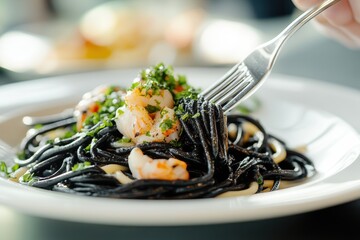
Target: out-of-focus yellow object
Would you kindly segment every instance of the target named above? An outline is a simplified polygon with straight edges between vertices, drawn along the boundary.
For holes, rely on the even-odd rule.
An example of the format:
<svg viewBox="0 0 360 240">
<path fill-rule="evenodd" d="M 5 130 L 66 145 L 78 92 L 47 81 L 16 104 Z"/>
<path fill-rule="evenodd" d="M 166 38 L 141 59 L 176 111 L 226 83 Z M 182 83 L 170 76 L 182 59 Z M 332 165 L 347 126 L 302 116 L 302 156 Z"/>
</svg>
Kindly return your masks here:
<svg viewBox="0 0 360 240">
<path fill-rule="evenodd" d="M 85 14 L 80 23 L 80 32 L 84 38 L 95 44 L 102 46 L 110 46 L 119 49 L 132 49 L 140 47 L 144 43 L 155 41 L 161 36 L 162 26 L 163 24 L 160 17 L 148 11 L 123 4 L 116 4 L 112 3 L 99 6 Z"/>
<path fill-rule="evenodd" d="M 165 32 L 165 40 L 172 44 L 176 48 L 185 51 L 189 51 L 192 49 L 194 40 L 196 37 L 197 32 L 198 34 L 198 29 L 201 25 L 205 17 L 205 12 L 200 9 L 191 9 L 180 14 L 173 18 L 167 26 Z"/>
<path fill-rule="evenodd" d="M 246 52 L 259 44 L 260 34 L 252 27 L 240 22 L 221 19 L 212 19 L 202 7 L 202 0 L 186 1 L 157 1 L 136 0 L 132 1 L 113 1 L 104 3 L 95 7 L 84 13 L 77 22 L 68 22 L 61 19 L 35 24 L 27 24 L 18 29 L 7 32 L 0 37 L 0 66 L 15 78 L 19 79 L 74 72 L 126 67 L 145 67 L 161 62 L 185 66 L 204 65 L 219 65 L 233 63 L 239 61 Z"/>
<path fill-rule="evenodd" d="M 81 19 L 72 35 L 57 41 L 52 52 L 49 56 L 52 62 L 56 62 L 56 66 L 67 66 L 69 67 L 77 61 L 82 65 L 90 67 L 126 67 L 148 65 L 164 59 L 170 64 L 178 58 L 183 58 L 191 53 L 192 41 L 204 15 L 201 10 L 193 9 L 183 11 L 171 16 L 152 10 L 148 10 L 130 2 L 125 3 L 119 2 L 108 2 L 92 9 L 84 15 Z"/>
<path fill-rule="evenodd" d="M 34 77 L 38 75 L 49 75 L 100 69 L 126 67 L 143 67 L 162 62 L 169 64 L 192 65 L 193 44 L 198 30 L 206 15 L 202 9 L 195 5 L 188 6 L 188 2 L 169 1 L 170 6 L 165 4 L 153 6 L 146 1 L 110 1 L 97 6 L 87 12 L 75 23 L 61 22 L 57 28 L 54 22 L 47 22 L 40 25 L 24 26 L 16 32 L 8 32 L 0 37 L 0 66 L 7 70 L 15 77 L 29 76 Z M 34 28 L 44 30 L 43 34 L 31 30 Z"/>
</svg>

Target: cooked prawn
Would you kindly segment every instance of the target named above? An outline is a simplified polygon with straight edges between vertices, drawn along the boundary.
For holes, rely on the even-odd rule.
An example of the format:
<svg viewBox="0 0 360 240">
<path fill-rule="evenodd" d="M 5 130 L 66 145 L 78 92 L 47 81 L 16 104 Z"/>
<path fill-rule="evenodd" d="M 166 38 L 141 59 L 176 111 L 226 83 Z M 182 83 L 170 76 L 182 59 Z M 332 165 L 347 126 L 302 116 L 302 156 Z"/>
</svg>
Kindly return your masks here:
<svg viewBox="0 0 360 240">
<path fill-rule="evenodd" d="M 152 142 L 163 142 L 161 141 L 169 142 L 173 140 L 178 140 L 180 128 L 180 123 L 173 108 L 174 106 L 174 100 L 170 91 L 165 89 L 156 89 L 158 90 L 147 89 L 147 90 L 137 87 L 128 92 L 124 98 L 125 104 L 124 106 L 118 109 L 115 121 L 118 129 L 124 136 L 131 139 L 133 143 Z"/>
<path fill-rule="evenodd" d="M 164 159 L 153 159 L 146 155 L 144 155 L 141 149 L 135 147 L 131 152 L 128 159 L 129 167 L 132 174 L 134 178 L 141 179 L 149 179 L 172 180 L 189 180 L 189 173 L 186 169 L 188 165 L 183 161 L 174 158 Z"/>
<path fill-rule="evenodd" d="M 139 106 L 146 107 L 149 105 L 154 106 L 160 109 L 164 107 L 166 107 L 173 108 L 174 104 L 174 101 L 172 95 L 170 91 L 165 89 L 160 89 L 156 91 L 152 90 L 147 90 L 138 88 L 134 88 L 133 90 L 127 92 L 126 96 L 124 97 L 125 103 L 129 106 Z"/>
<path fill-rule="evenodd" d="M 143 106 L 125 106 L 117 111 L 116 122 L 117 128 L 120 133 L 136 142 L 136 137 L 146 134 L 153 127 L 154 121 Z"/>
<path fill-rule="evenodd" d="M 94 113 L 96 113 L 100 110 L 101 106 L 100 102 L 101 103 L 104 102 L 106 98 L 105 95 L 106 91 L 108 90 L 110 86 L 102 85 L 101 85 L 90 91 L 86 93 L 85 93 L 79 103 L 77 104 L 75 108 L 74 115 L 77 119 L 77 130 L 80 131 L 83 126 L 83 124 L 87 117 Z M 116 94 L 120 96 L 125 95 L 125 91 L 119 89 L 115 89 L 117 90 Z"/>
<path fill-rule="evenodd" d="M 180 123 L 175 114 L 174 110 L 166 107 L 161 111 L 156 113 L 151 129 L 144 134 L 135 137 L 135 142 L 163 142 L 161 141 L 169 142 L 175 140 L 179 138 Z"/>
</svg>

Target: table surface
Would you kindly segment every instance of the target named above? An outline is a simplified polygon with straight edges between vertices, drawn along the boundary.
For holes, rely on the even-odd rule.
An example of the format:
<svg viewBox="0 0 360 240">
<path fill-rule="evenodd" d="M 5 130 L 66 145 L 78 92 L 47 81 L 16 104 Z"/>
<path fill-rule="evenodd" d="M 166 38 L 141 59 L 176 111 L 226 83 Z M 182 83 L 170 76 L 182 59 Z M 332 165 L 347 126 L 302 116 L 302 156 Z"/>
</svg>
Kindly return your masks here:
<svg viewBox="0 0 360 240">
<path fill-rule="evenodd" d="M 337 239 L 358 234 L 358 230 L 360 219 L 360 199 L 351 202 L 327 208 L 300 214 L 270 219 L 226 224 L 191 226 L 156 227 L 113 226 L 70 222 L 41 218 L 27 215 L 5 206 L 0 206 L 0 239 L 8 240 L 77 239 L 105 239 L 109 238 L 134 239 L 208 239 L 300 239 L 308 238 L 315 239 Z M 321 36 L 310 25 L 298 36 L 294 36 L 293 40 L 280 56 L 273 72 L 316 79 L 343 85 L 360 90 L 360 70 L 359 66 L 360 60 L 360 51 L 348 49 L 331 40 Z M 5 84 L 11 82 L 5 75 L 0 75 L 0 84 Z M 269 32 L 276 32 L 273 27 Z M 278 24 L 280 28 L 285 24 Z M 263 25 L 264 30 L 268 27 Z"/>
</svg>

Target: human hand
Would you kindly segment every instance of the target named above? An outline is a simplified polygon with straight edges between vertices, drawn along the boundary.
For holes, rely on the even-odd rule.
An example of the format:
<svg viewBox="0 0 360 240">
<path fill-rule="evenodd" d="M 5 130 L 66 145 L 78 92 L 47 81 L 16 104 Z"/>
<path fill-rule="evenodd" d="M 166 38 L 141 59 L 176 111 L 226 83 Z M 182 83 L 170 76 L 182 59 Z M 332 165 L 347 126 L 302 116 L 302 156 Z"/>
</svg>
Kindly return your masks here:
<svg viewBox="0 0 360 240">
<path fill-rule="evenodd" d="M 316 22 L 319 29 L 327 35 L 341 42 L 348 47 L 355 48 L 360 48 L 360 0 L 342 0 L 329 8 L 322 13 L 316 17 Z M 316 4 L 320 3 L 325 0 L 293 0 L 294 4 L 301 10 L 305 10 Z"/>
</svg>

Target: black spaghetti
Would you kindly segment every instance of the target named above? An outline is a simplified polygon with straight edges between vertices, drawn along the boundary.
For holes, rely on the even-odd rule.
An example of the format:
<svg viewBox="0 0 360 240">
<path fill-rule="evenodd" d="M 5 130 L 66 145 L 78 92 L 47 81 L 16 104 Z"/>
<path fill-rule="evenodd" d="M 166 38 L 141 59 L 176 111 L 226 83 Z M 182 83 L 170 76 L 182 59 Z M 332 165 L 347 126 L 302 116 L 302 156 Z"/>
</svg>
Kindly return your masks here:
<svg viewBox="0 0 360 240">
<path fill-rule="evenodd" d="M 221 107 L 197 97 L 198 91 L 190 87 L 183 76 L 175 76 L 171 68 L 160 64 L 141 72 L 132 86 L 126 91 L 114 86 L 102 87 L 83 99 L 82 104 L 78 104 L 73 115 L 59 117 L 47 122 L 32 123 L 31 128 L 21 144 L 19 157 L 16 161 L 23 173 L 17 179 L 20 183 L 54 191 L 100 197 L 137 199 L 181 199 L 223 197 L 277 190 L 285 183 L 302 181 L 315 171 L 313 164 L 305 155 L 288 148 L 284 142 L 268 133 L 259 122 L 248 115 L 236 114 L 225 115 Z M 174 101 L 171 107 L 162 105 L 169 92 Z M 148 127 L 147 120 L 151 123 Z"/>
</svg>

